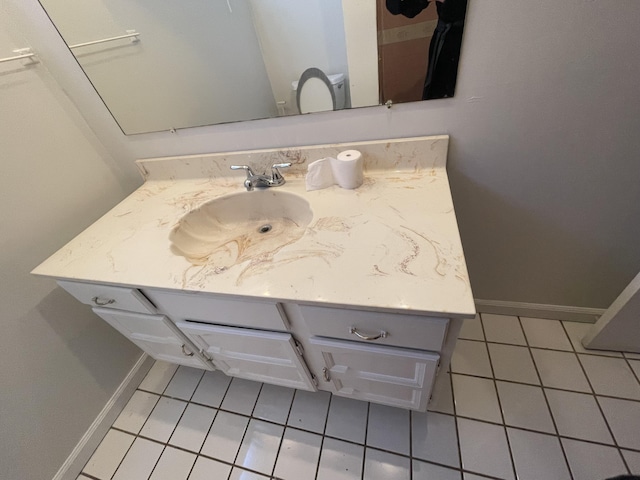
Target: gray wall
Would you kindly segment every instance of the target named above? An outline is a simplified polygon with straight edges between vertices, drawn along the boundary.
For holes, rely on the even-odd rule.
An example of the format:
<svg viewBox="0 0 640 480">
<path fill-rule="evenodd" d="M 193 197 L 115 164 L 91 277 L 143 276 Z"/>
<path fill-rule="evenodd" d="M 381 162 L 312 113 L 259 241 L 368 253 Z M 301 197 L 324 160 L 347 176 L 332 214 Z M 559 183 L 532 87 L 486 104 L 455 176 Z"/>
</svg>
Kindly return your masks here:
<svg viewBox="0 0 640 480">
<path fill-rule="evenodd" d="M 54 281 L 29 275 L 30 270 L 97 218 L 125 195 L 129 188 L 123 182 L 127 177 L 98 143 L 71 103 L 61 92 L 42 64 L 23 69 L 22 62 L 0 64 L 0 150 L 2 157 L 2 172 L 0 176 L 0 395 L 0 477 L 4 479 L 47 479 L 53 476 L 141 354 L 138 349 L 84 306 L 56 286 Z M 29 43 L 20 34 L 5 4 L 0 2 L 0 57 L 11 56 L 13 49 L 24 47 Z"/>
</svg>

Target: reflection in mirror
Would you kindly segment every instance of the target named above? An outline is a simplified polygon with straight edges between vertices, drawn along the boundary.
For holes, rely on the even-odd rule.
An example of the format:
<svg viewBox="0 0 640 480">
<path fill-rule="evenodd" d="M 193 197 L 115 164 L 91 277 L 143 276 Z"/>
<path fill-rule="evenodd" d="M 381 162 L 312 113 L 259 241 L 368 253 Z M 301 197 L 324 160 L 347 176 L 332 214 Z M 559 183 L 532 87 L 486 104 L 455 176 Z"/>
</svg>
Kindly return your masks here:
<svg viewBox="0 0 640 480">
<path fill-rule="evenodd" d="M 467 0 L 377 0 L 379 41 L 381 99 L 385 102 L 390 100 L 396 103 L 452 97 L 454 94 L 465 18 L 467 7 Z"/>
<path fill-rule="evenodd" d="M 442 9 L 441 1 L 408 0 L 191 0 L 180 2 L 161 2 L 151 0 L 39 0 L 123 132 L 127 135 L 213 124 L 299 114 L 297 89 L 302 73 L 311 68 L 319 69 L 330 81 L 322 83 L 332 90 L 323 94 L 341 100 L 326 107 L 335 109 L 377 105 L 388 100 L 394 103 L 421 100 L 429 54 L 429 44 Z M 411 17 L 406 6 L 413 3 L 422 9 Z M 467 0 L 444 0 L 445 4 L 459 2 Z M 447 52 L 441 45 L 435 52 Z"/>
</svg>

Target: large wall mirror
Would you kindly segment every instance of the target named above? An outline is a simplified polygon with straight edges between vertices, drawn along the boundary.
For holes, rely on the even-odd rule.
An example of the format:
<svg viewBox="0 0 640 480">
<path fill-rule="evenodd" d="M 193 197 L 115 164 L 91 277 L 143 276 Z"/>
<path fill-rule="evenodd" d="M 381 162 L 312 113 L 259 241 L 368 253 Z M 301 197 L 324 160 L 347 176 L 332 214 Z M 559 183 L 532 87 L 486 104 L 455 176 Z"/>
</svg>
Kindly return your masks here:
<svg viewBox="0 0 640 480">
<path fill-rule="evenodd" d="M 300 112 L 350 108 L 441 98 L 453 95 L 466 10 L 466 0 L 167 0 L 39 0 L 123 132 L 128 135 L 215 124 L 301 114 Z M 329 101 L 307 111 L 300 105 L 317 96 L 310 87 L 315 82 L 320 91 L 330 89 Z"/>
</svg>

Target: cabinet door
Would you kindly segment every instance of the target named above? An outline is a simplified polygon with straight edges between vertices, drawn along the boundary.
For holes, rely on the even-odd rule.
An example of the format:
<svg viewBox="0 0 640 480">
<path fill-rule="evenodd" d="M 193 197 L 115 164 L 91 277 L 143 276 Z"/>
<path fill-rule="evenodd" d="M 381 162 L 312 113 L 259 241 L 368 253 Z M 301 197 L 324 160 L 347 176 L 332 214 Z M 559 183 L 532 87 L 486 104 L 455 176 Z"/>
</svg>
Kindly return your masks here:
<svg viewBox="0 0 640 480">
<path fill-rule="evenodd" d="M 209 370 L 213 370 L 212 365 L 200 356 L 196 348 L 186 338 L 182 338 L 180 333 L 175 331 L 175 327 L 167 317 L 160 315 L 148 315 L 103 308 L 94 308 L 93 311 L 155 359 Z"/>
<path fill-rule="evenodd" d="M 302 357 L 300 348 L 290 334 L 186 322 L 179 322 L 175 325 L 209 355 L 217 368 L 229 375 L 294 388 L 313 391 L 317 390 L 313 382 L 309 371 Z"/>
<path fill-rule="evenodd" d="M 421 411 L 425 412 L 437 370 L 439 359 L 439 354 L 399 348 L 364 344 L 353 342 L 312 337 L 309 342 L 317 349 L 314 353 L 321 354 L 325 365 L 321 381 L 331 383 L 336 394 L 362 400 Z"/>
</svg>

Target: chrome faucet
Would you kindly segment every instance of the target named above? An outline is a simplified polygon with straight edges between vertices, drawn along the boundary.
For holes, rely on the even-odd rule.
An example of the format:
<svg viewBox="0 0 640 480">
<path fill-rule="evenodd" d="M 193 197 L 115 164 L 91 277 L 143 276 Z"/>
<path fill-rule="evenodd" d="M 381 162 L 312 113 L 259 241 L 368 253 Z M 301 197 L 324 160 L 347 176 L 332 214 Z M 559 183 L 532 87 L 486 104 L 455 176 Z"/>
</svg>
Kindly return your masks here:
<svg viewBox="0 0 640 480">
<path fill-rule="evenodd" d="M 247 176 L 244 182 L 244 185 L 248 192 L 256 188 L 260 188 L 275 187 L 283 185 L 286 181 L 278 169 L 289 167 L 293 164 L 289 162 L 287 163 L 272 164 L 271 169 L 271 175 L 263 174 L 255 174 L 249 165 L 233 165 L 229 167 L 233 170 L 245 169 Z"/>
</svg>

